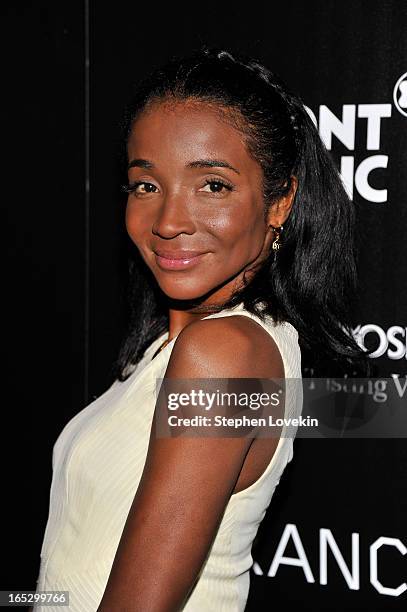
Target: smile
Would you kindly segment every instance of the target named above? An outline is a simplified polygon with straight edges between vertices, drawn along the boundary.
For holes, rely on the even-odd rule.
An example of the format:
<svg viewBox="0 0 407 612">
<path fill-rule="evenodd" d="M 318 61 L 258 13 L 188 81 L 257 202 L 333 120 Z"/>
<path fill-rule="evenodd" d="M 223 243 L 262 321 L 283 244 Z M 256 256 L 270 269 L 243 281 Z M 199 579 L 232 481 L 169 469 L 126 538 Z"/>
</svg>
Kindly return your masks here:
<svg viewBox="0 0 407 612">
<path fill-rule="evenodd" d="M 188 254 L 190 253 L 171 255 L 173 254 L 155 253 L 155 257 L 157 264 L 161 269 L 166 270 L 178 270 L 190 268 L 199 263 L 204 255 L 207 253 Z"/>
</svg>

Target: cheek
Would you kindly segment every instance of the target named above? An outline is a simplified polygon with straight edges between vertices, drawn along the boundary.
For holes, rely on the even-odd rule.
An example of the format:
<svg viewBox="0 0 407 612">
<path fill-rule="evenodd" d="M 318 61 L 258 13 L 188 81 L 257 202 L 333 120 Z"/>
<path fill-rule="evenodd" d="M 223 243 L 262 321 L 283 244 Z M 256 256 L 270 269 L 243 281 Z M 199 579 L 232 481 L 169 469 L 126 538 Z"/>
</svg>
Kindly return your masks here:
<svg viewBox="0 0 407 612">
<path fill-rule="evenodd" d="M 145 219 L 135 207 L 130 204 L 127 204 L 125 215 L 125 224 L 127 232 L 129 236 L 135 244 L 139 244 L 145 231 L 144 223 L 145 225 Z"/>
<path fill-rule="evenodd" d="M 243 257 L 255 253 L 262 245 L 266 229 L 262 207 L 257 203 L 253 202 L 249 207 L 246 203 L 240 207 L 236 207 L 233 211 L 224 211 L 224 214 L 216 219 L 212 219 L 212 229 L 220 241 L 224 246 L 236 251 L 240 251 Z"/>
</svg>

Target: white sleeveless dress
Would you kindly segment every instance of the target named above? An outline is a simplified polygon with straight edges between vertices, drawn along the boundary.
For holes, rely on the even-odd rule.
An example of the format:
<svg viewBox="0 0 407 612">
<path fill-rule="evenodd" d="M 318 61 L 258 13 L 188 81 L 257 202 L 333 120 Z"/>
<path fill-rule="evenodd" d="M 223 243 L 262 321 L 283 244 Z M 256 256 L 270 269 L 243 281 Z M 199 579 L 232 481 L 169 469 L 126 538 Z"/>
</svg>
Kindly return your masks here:
<svg viewBox="0 0 407 612">
<path fill-rule="evenodd" d="M 95 612 L 102 598 L 128 513 L 144 468 L 155 404 L 156 378 L 163 378 L 175 342 L 175 338 L 152 360 L 154 353 L 168 336 L 166 331 L 152 343 L 128 379 L 122 382 L 116 380 L 108 390 L 72 418 L 64 428 L 55 442 L 52 459 L 53 474 L 50 493 L 49 515 L 42 546 L 37 591 L 52 590 L 69 591 L 70 601 L 69 607 L 35 605 L 34 611 L 51 612 Z M 199 579 L 182 610 L 186 612 L 240 612 L 244 610 L 249 590 L 249 570 L 253 562 L 251 551 L 253 541 L 286 465 L 293 457 L 293 435 L 281 438 L 272 459 L 258 480 L 247 488 L 231 496 Z M 204 319 L 236 315 L 249 316 L 262 325 L 274 339 L 282 356 L 286 378 L 301 378 L 301 356 L 296 329 L 287 322 L 277 325 L 268 317 L 265 323 L 240 305 L 209 315 Z M 299 417 L 302 410 L 302 389 L 299 395 L 286 393 L 285 417 Z"/>
</svg>

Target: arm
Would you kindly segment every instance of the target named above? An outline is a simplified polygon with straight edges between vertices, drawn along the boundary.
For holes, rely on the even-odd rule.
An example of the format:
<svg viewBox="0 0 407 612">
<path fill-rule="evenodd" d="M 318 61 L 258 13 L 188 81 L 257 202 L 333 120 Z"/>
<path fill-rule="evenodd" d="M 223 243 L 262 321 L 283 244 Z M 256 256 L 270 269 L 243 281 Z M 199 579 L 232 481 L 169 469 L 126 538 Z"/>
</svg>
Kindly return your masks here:
<svg viewBox="0 0 407 612">
<path fill-rule="evenodd" d="M 247 437 L 221 438 L 157 438 L 151 433 L 146 462 L 140 483 L 128 515 L 103 598 L 97 612 L 176 612 L 183 605 L 201 570 L 253 439 Z M 254 322 L 247 319 L 239 322 L 222 318 L 195 322 L 184 329 L 176 340 L 165 376 L 169 378 L 198 378 L 261 377 L 265 375 L 260 364 L 276 350 L 262 332 L 263 347 L 253 340 Z M 269 367 L 267 376 L 274 376 Z M 152 426 L 152 433 L 155 429 L 155 416 Z"/>
</svg>

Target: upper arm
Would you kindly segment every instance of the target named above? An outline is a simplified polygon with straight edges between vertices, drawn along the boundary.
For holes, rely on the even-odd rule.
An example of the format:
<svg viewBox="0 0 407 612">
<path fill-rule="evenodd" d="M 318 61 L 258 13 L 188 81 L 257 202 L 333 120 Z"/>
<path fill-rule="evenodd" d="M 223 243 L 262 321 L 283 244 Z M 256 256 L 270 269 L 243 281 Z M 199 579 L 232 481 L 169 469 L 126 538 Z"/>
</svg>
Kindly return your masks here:
<svg viewBox="0 0 407 612">
<path fill-rule="evenodd" d="M 143 474 L 129 513 L 99 612 L 111 610 L 154 612 L 178 611 L 191 589 L 204 563 L 233 490 L 252 440 L 248 437 L 210 438 L 188 437 L 162 438 L 154 436 L 157 406 L 156 407 Z M 198 321 L 184 328 L 174 345 L 165 376 L 174 379 L 196 378 L 263 377 L 263 367 L 259 362 L 259 344 L 253 342 L 253 322 L 238 323 L 223 318 Z M 269 373 L 272 377 L 274 348 L 263 335 L 265 344 L 260 349 L 260 353 L 269 351 L 270 362 Z M 276 353 L 275 376 L 279 375 L 279 365 Z"/>
</svg>

